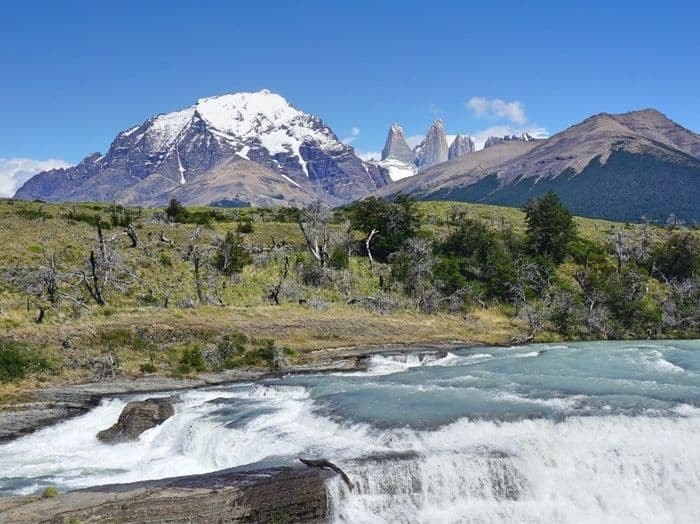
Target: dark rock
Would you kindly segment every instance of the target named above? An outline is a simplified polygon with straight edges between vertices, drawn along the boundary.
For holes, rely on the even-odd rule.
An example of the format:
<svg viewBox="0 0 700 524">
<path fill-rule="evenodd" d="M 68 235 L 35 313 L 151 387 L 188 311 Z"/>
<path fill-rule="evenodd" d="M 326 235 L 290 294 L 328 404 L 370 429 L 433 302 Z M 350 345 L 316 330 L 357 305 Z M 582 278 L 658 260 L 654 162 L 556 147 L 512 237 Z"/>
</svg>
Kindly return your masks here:
<svg viewBox="0 0 700 524">
<path fill-rule="evenodd" d="M 332 471 L 302 467 L 278 467 L 248 471 L 226 470 L 207 474 L 97 487 L 60 494 L 56 497 L 47 499 L 16 497 L 0 500 L 0 511 L 3 522 L 34 523 L 92 522 L 147 523 L 163 522 L 174 523 L 312 522 L 323 522 L 328 516 L 327 481 L 336 474 Z"/>
<path fill-rule="evenodd" d="M 388 134 L 384 148 L 382 152 L 381 161 L 390 158 L 399 160 L 407 164 L 412 164 L 415 160 L 415 153 L 408 145 L 405 139 L 402 128 L 397 123 L 393 123 Z"/>
<path fill-rule="evenodd" d="M 119 417 L 118 421 L 111 427 L 97 434 L 99 440 L 105 443 L 115 443 L 134 440 L 145 431 L 161 424 L 174 414 L 174 409 L 170 398 L 160 398 L 158 399 L 148 399 L 144 401 L 132 401 L 127 404 Z"/>
<path fill-rule="evenodd" d="M 444 162 L 448 160 L 448 146 L 444 127 L 441 119 L 436 119 L 428 130 L 422 152 L 422 159 L 420 163 L 421 168 Z"/>
<path fill-rule="evenodd" d="M 471 137 L 459 134 L 454 138 L 454 139 L 448 150 L 448 159 L 451 160 L 465 155 L 466 154 L 473 153 L 475 150 L 475 145 Z"/>
</svg>

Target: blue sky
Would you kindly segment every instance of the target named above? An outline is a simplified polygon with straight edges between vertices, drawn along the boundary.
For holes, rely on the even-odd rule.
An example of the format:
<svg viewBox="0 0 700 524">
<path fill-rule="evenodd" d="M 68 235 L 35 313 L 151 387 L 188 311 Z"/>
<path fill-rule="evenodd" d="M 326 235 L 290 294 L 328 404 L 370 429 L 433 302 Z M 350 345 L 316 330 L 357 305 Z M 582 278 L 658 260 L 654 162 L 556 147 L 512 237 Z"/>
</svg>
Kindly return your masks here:
<svg viewBox="0 0 700 524">
<path fill-rule="evenodd" d="M 189 106 L 201 97 L 229 92 L 268 89 L 281 93 L 298 108 L 322 117 L 341 137 L 350 137 L 359 152 L 380 151 L 390 123 L 399 121 L 408 136 L 423 133 L 436 116 L 442 118 L 448 132 L 484 133 L 488 128 L 539 129 L 552 134 L 592 114 L 655 107 L 687 127 L 700 132 L 700 8 L 697 2 L 540 2 L 450 2 L 374 2 L 264 1 L 122 2 L 4 2 L 0 22 L 0 57 L 4 72 L 0 87 L 0 168 L 11 159 L 60 159 L 74 164 L 92 151 L 105 151 L 116 133 L 155 114 Z"/>
</svg>

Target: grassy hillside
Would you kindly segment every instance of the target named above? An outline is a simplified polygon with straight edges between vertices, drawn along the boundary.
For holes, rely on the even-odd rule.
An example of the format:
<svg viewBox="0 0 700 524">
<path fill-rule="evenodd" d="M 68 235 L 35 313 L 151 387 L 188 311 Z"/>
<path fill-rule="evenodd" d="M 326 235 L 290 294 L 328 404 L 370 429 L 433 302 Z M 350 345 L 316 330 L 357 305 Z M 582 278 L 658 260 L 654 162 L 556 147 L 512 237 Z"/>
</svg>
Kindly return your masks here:
<svg viewBox="0 0 700 524">
<path fill-rule="evenodd" d="M 464 302 L 461 306 L 424 312 L 410 293 L 388 285 L 389 266 L 372 267 L 363 252 L 364 234 L 348 231 L 339 211 L 327 234 L 343 238 L 351 255 L 347 263 L 319 274 L 292 210 L 188 208 L 186 224 L 168 221 L 162 209 L 129 209 L 101 204 L 57 204 L 0 200 L 0 317 L 1 345 L 27 357 L 23 370 L 0 386 L 6 394 L 42 383 L 148 373 L 184 374 L 220 368 L 227 362 L 237 365 L 271 365 L 271 354 L 265 348 L 282 348 L 291 361 L 305 361 L 312 349 L 366 344 L 465 341 L 504 344 L 527 330 L 526 320 L 517 315 L 514 305 L 502 300 Z M 450 233 L 450 218 L 457 210 L 495 230 L 512 230 L 519 236 L 525 229 L 522 210 L 485 205 L 420 202 L 420 236 L 440 240 Z M 251 257 L 241 271 L 227 274 L 214 266 L 218 247 L 229 230 Z M 635 231 L 643 226 L 576 218 L 580 237 L 603 245 L 612 230 Z M 107 249 L 103 305 L 98 304 L 88 290 L 92 280 L 89 260 L 91 251 L 99 258 L 100 249 Z M 45 282 L 50 269 L 57 284 L 52 301 Z M 545 329 L 538 333 L 537 340 L 561 339 L 553 330 Z M 651 233 L 657 242 L 668 236 L 666 229 L 652 228 Z M 135 248 L 125 231 L 130 223 L 137 236 Z M 227 353 L 232 340 L 244 340 L 232 354 Z M 278 306 L 270 294 L 278 286 Z M 102 232 L 102 244 L 98 237 L 98 221 Z M 564 264 L 559 273 L 572 271 Z"/>
</svg>

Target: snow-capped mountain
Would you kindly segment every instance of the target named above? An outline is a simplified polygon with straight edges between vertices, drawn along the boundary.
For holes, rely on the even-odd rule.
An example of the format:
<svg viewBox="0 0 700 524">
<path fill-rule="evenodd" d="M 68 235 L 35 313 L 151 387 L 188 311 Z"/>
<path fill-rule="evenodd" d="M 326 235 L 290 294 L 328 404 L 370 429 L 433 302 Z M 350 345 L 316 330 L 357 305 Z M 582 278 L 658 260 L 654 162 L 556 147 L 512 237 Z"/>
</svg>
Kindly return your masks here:
<svg viewBox="0 0 700 524">
<path fill-rule="evenodd" d="M 390 180 L 377 166 L 359 160 L 351 147 L 340 142 L 331 129 L 319 118 L 296 109 L 280 95 L 264 90 L 252 93 L 235 93 L 201 99 L 194 105 L 185 109 L 152 117 L 144 122 L 118 134 L 105 155 L 92 154 L 75 167 L 40 173 L 28 181 L 16 194 L 17 198 L 78 201 L 83 200 L 113 201 L 144 205 L 159 205 L 174 195 L 189 203 L 205 204 L 222 199 L 236 199 L 258 204 L 281 203 L 300 204 L 320 198 L 331 204 L 349 201 L 366 195 Z M 209 174 L 216 172 L 216 182 Z"/>
<path fill-rule="evenodd" d="M 456 158 L 475 151 L 474 140 L 468 135 L 447 135 L 442 123 L 438 118 L 429 128 L 423 141 L 411 150 L 405 139 L 403 130 L 399 124 L 393 123 L 388 133 L 381 159 L 376 165 L 394 181 L 410 177 L 418 173 L 419 169 L 424 169 L 432 165 Z"/>
</svg>

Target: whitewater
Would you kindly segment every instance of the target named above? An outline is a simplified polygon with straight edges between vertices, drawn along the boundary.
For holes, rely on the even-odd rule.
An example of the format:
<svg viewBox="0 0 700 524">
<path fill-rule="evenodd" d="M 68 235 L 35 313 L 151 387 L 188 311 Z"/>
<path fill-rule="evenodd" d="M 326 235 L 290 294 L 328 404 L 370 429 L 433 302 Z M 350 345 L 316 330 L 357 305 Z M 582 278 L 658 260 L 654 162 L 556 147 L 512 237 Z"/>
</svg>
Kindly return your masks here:
<svg viewBox="0 0 700 524">
<path fill-rule="evenodd" d="M 539 522 L 584 523 L 700 523 L 700 341 L 570 343 L 503 348 L 493 347 L 464 348 L 445 353 L 419 349 L 410 353 L 388 353 L 371 357 L 367 372 L 305 375 L 179 393 L 174 416 L 131 443 L 108 445 L 98 442 L 96 433 L 114 424 L 127 401 L 147 396 L 107 399 L 89 413 L 0 446 L 0 496 L 36 493 L 51 485 L 60 490 L 208 472 L 231 467 L 250 469 L 266 466 L 297 464 L 299 456 L 327 458 L 342 467 L 355 485 L 352 491 L 336 478 L 328 485 L 330 510 L 334 522 L 370 523 Z"/>
</svg>

